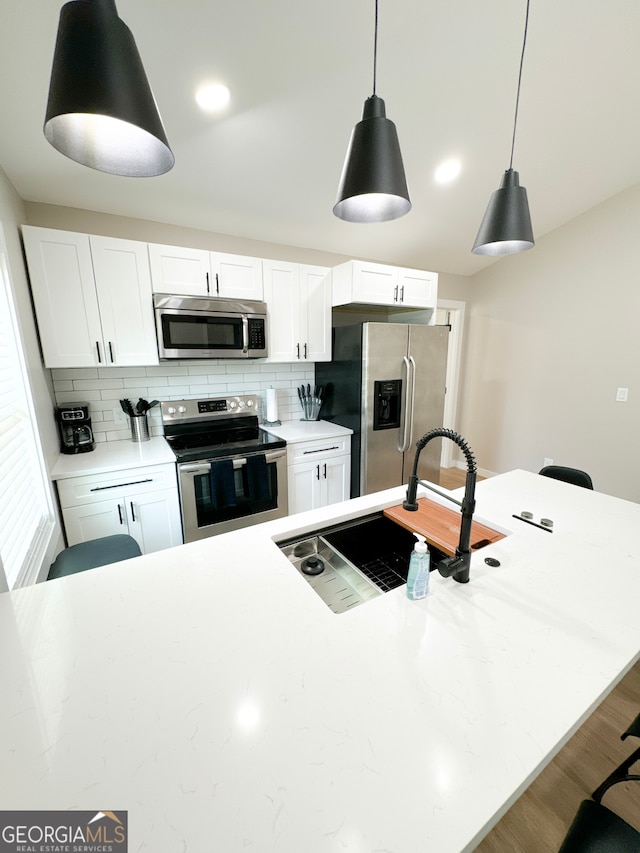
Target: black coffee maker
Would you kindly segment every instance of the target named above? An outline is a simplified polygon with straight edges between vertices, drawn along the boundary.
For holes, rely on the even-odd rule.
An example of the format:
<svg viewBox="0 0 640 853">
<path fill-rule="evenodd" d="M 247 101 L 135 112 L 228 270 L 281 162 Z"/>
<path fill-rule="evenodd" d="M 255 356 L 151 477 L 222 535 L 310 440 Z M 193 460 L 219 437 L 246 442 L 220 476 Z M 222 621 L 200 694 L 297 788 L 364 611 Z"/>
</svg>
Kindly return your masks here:
<svg viewBox="0 0 640 853">
<path fill-rule="evenodd" d="M 74 454 L 92 451 L 94 447 L 94 440 L 89 413 L 89 405 L 85 403 L 71 403 L 58 406 L 56 410 L 56 418 L 60 439 L 60 449 L 63 454 Z"/>
</svg>

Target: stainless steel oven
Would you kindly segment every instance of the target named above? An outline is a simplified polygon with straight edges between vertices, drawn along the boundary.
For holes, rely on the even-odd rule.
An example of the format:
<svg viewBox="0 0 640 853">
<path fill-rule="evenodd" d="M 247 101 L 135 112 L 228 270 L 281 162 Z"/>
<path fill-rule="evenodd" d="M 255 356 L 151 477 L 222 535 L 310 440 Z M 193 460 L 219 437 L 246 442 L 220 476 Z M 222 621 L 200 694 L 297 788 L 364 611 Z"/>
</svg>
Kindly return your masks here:
<svg viewBox="0 0 640 853">
<path fill-rule="evenodd" d="M 184 541 L 193 541 L 288 515 L 286 443 L 259 428 L 259 398 L 249 395 L 163 402 L 161 406 L 165 437 L 175 454 L 177 461 Z"/>
<path fill-rule="evenodd" d="M 253 301 L 237 301 L 229 299 L 161 294 L 154 294 L 154 311 L 159 355 L 160 359 L 229 358 L 259 358 L 268 356 L 267 337 L 267 311 L 265 302 Z"/>
</svg>

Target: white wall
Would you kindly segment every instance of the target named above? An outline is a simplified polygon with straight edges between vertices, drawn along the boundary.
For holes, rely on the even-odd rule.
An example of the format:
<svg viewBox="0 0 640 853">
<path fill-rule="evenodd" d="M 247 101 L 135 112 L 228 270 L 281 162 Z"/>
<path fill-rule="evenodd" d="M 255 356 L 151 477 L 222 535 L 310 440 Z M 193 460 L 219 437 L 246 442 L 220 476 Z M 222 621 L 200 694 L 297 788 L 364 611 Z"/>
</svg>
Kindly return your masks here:
<svg viewBox="0 0 640 853">
<path fill-rule="evenodd" d="M 591 474 L 597 490 L 640 502 L 640 457 L 636 443 L 640 428 L 640 296 L 638 246 L 640 239 L 640 185 L 612 198 L 543 238 L 529 252 L 504 258 L 472 278 L 469 294 L 467 350 L 459 427 L 475 451 L 480 466 L 498 473 L 518 467 L 537 472 L 549 456 L 557 464 L 582 468 Z M 629 387 L 629 400 L 626 404 L 615 401 L 617 387 Z"/>
</svg>

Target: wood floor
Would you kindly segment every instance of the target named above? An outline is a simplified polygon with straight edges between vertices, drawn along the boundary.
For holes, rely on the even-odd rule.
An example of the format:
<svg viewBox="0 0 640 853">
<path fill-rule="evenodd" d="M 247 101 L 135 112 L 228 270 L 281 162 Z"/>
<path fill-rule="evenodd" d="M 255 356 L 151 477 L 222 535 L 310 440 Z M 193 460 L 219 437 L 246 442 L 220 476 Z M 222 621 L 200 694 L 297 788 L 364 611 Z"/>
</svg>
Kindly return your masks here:
<svg viewBox="0 0 640 853">
<path fill-rule="evenodd" d="M 637 739 L 620 740 L 620 736 L 640 712 L 640 662 L 628 673 L 479 845 L 474 853 L 557 853 L 581 801 L 590 797 L 595 788 L 628 756 L 640 746 Z M 605 795 L 604 804 L 640 831 L 640 781 L 617 785 Z M 455 468 L 441 469 L 440 484 L 449 490 L 464 485 L 465 471 Z M 553 697 L 540 696 L 540 713 L 553 713 Z M 640 774 L 640 762 L 632 770 Z"/>
</svg>

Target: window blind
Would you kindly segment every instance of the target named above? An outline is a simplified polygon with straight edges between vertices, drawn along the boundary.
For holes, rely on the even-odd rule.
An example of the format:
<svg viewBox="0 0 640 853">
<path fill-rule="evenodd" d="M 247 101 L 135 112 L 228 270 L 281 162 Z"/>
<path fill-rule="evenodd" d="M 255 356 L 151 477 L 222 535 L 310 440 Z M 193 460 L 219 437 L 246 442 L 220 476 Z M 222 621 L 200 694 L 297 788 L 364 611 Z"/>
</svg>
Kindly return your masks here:
<svg viewBox="0 0 640 853">
<path fill-rule="evenodd" d="M 48 546 L 54 523 L 50 493 L 37 431 L 18 321 L 15 308 L 4 234 L 0 224 L 0 558 L 9 589 L 34 582 Z"/>
</svg>

